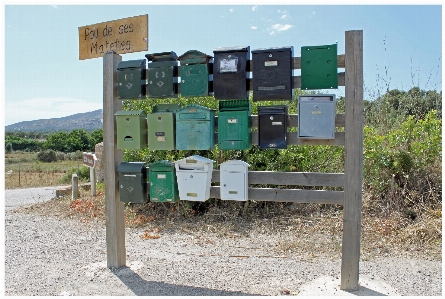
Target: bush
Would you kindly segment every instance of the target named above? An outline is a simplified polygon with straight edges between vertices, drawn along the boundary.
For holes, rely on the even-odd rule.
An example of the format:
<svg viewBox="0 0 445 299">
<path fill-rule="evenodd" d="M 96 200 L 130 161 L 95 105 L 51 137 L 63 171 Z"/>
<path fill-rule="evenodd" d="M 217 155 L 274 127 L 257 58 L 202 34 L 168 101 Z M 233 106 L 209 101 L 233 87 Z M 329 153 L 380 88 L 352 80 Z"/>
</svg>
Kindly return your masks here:
<svg viewBox="0 0 445 299">
<path fill-rule="evenodd" d="M 53 162 L 57 161 L 57 159 L 55 151 L 51 150 L 45 150 L 37 153 L 37 159 L 42 162 Z"/>
<path fill-rule="evenodd" d="M 62 161 L 66 160 L 67 155 L 65 153 L 61 152 L 57 151 L 59 152 L 56 152 L 56 155 L 57 161 Z"/>
<path fill-rule="evenodd" d="M 69 170 L 67 172 L 60 180 L 59 182 L 64 184 L 68 184 L 71 183 L 73 174 L 77 174 L 78 178 L 79 181 L 83 181 L 86 182 L 90 180 L 90 171 L 89 167 L 85 166 L 81 166 L 78 170 L 78 168 L 72 168 Z"/>
<path fill-rule="evenodd" d="M 6 153 L 12 153 L 13 149 L 12 145 L 13 144 L 10 143 L 6 144 L 5 149 Z"/>
</svg>

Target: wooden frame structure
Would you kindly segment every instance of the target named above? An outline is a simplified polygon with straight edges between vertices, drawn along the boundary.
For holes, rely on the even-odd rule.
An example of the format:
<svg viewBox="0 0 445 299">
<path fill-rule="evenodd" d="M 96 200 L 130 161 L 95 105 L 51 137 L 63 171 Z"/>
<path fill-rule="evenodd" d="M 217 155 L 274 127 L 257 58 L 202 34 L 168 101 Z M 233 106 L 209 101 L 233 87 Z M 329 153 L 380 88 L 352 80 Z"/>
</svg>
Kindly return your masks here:
<svg viewBox="0 0 445 299">
<path fill-rule="evenodd" d="M 345 72 L 338 73 L 339 86 L 345 86 L 345 114 L 336 114 L 335 127 L 345 127 L 344 132 L 336 132 L 334 140 L 319 140 L 301 139 L 297 137 L 297 133 L 288 133 L 288 145 L 332 145 L 345 147 L 345 173 L 309 173 L 249 171 L 249 184 L 267 184 L 286 185 L 343 187 L 344 191 L 287 189 L 263 188 L 249 188 L 249 200 L 306 203 L 331 204 L 344 205 L 341 274 L 341 290 L 358 290 L 361 226 L 362 184 L 363 162 L 363 31 L 359 30 L 345 31 L 345 55 L 338 55 L 338 68 L 345 68 Z M 107 260 L 107 268 L 119 268 L 126 265 L 124 210 L 123 204 L 119 199 L 119 189 L 117 168 L 122 160 L 122 151 L 117 149 L 115 113 L 121 109 L 122 103 L 117 98 L 117 65 L 122 59 L 120 55 L 111 52 L 105 54 L 103 58 L 104 93 L 103 100 L 104 152 L 106 228 Z M 288 115 L 288 126 L 296 127 L 298 122 L 298 115 Z M 220 198 L 219 186 L 211 186 L 211 198 Z M 219 182 L 219 170 L 213 170 L 212 182 Z M 301 84 L 301 77 L 294 77 L 294 88 L 299 88 Z M 258 144 L 258 132 L 252 132 L 252 144 Z M 299 57 L 293 59 L 295 69 L 301 68 Z M 252 127 L 258 126 L 258 116 L 252 115 Z"/>
</svg>

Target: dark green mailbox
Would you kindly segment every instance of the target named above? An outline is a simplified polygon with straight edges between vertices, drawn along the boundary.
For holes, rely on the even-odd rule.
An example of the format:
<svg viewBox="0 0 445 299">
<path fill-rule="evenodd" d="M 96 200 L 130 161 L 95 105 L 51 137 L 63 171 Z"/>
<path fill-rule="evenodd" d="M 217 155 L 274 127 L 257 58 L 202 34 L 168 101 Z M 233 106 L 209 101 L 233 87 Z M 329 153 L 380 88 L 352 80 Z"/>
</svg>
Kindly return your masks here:
<svg viewBox="0 0 445 299">
<path fill-rule="evenodd" d="M 179 194 L 176 176 L 175 164 L 166 160 L 162 160 L 149 164 L 150 201 L 155 202 L 175 202 L 179 201 Z"/>
<path fill-rule="evenodd" d="M 117 171 L 118 171 L 119 179 L 120 201 L 128 203 L 144 203 L 148 202 L 147 181 L 147 176 L 146 163 L 142 162 L 123 162 L 119 164 Z"/>
<path fill-rule="evenodd" d="M 178 81 L 178 73 L 179 61 L 177 61 L 177 56 L 174 51 L 168 52 L 149 54 L 145 55 L 145 56 L 149 62 L 147 66 L 148 75 L 147 94 L 149 98 L 172 98 L 177 97 Z"/>
<path fill-rule="evenodd" d="M 218 145 L 220 150 L 243 150 L 251 148 L 251 106 L 249 100 L 225 100 L 223 101 L 219 101 L 218 126 Z"/>
<path fill-rule="evenodd" d="M 301 47 L 301 89 L 334 89 L 338 88 L 337 59 L 337 44 L 332 45 L 314 46 L 305 46 Z"/>
<path fill-rule="evenodd" d="M 142 109 L 137 111 L 119 111 L 115 113 L 116 118 L 117 134 L 117 149 L 143 149 L 147 147 L 147 127 L 146 114 Z"/>
<path fill-rule="evenodd" d="M 190 50 L 185 53 L 179 57 L 180 63 L 180 92 L 182 96 L 186 97 L 190 97 L 209 96 L 209 75 L 210 65 L 213 69 L 213 65 L 209 63 L 212 58 L 213 57 L 206 54 L 196 50 Z"/>
<path fill-rule="evenodd" d="M 176 122 L 175 117 L 175 111 L 181 107 L 179 104 L 158 104 L 153 107 L 152 113 L 147 115 L 148 135 L 148 146 L 150 150 L 175 150 L 175 126 Z"/>
<path fill-rule="evenodd" d="M 118 75 L 118 99 L 130 99 L 145 98 L 146 94 L 146 59 L 138 60 L 123 61 L 119 63 L 117 67 Z"/>
<path fill-rule="evenodd" d="M 205 107 L 193 104 L 192 104 L 176 110 L 176 149 L 181 150 L 210 150 L 215 148 L 215 140 L 214 136 L 215 132 L 214 124 L 215 110 Z"/>
</svg>

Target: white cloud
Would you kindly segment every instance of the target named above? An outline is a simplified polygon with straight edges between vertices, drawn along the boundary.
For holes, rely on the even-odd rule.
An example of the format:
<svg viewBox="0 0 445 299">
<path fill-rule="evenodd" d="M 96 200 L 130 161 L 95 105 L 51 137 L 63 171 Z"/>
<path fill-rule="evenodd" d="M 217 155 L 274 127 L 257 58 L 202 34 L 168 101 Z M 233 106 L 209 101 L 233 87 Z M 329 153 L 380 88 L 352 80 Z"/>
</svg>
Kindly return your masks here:
<svg viewBox="0 0 445 299">
<path fill-rule="evenodd" d="M 290 29 L 295 26 L 288 24 L 274 24 L 269 28 L 270 32 L 270 35 L 275 35 L 276 31 L 277 32 L 279 33 Z"/>
<path fill-rule="evenodd" d="M 88 101 L 72 98 L 33 98 L 22 101 L 5 102 L 5 125 L 13 124 L 18 122 L 35 120 L 40 119 L 58 118 L 72 115 L 78 113 L 90 112 L 98 109 L 102 109 L 103 104 L 102 101 L 94 102 L 86 102 Z"/>
<path fill-rule="evenodd" d="M 229 8 L 230 13 L 231 13 L 235 10 L 231 8 L 230 10 Z"/>
<path fill-rule="evenodd" d="M 282 19 L 288 19 L 289 17 L 289 15 L 288 14 L 284 14 L 281 18 Z"/>
<path fill-rule="evenodd" d="M 256 5 L 252 7 L 252 11 L 254 11 L 258 10 L 258 5 Z"/>
<path fill-rule="evenodd" d="M 259 27 L 255 26 L 251 26 L 251 29 L 255 30 L 256 29 Z"/>
</svg>

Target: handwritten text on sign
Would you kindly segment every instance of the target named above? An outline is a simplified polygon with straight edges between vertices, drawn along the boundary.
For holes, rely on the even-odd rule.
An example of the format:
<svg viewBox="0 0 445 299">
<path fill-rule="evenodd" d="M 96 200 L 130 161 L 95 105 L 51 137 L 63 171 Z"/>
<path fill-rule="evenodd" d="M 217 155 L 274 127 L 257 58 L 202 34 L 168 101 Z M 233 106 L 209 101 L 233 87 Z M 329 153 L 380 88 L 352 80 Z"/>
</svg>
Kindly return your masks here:
<svg viewBox="0 0 445 299">
<path fill-rule="evenodd" d="M 93 167 L 95 166 L 95 162 L 97 159 L 94 153 L 88 153 L 84 152 L 83 155 L 83 163 L 84 165 L 89 167 Z"/>
<path fill-rule="evenodd" d="M 122 54 L 148 50 L 148 14 L 134 17 L 121 19 L 87 26 L 79 27 L 79 60 L 101 57 L 106 53 L 110 51 L 113 51 L 118 54 Z"/>
</svg>

